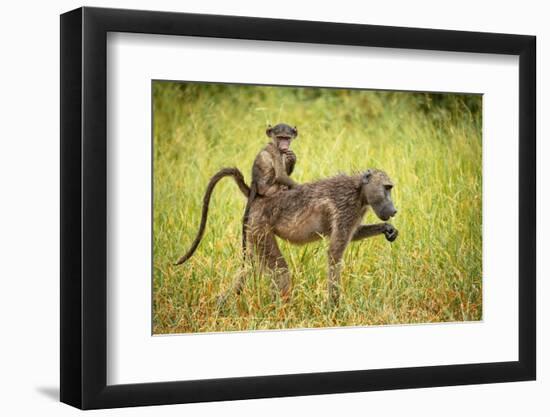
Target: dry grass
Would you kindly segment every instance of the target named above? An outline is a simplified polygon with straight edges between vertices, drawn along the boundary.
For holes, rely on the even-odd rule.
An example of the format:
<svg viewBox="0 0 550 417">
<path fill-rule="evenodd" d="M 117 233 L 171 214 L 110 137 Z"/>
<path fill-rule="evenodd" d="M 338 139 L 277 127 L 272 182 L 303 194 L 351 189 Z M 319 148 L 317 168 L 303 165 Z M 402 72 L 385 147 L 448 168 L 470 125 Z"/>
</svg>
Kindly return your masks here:
<svg viewBox="0 0 550 417">
<path fill-rule="evenodd" d="M 184 85 L 167 82 L 154 82 L 154 333 L 204 332 L 267 329 L 479 320 L 482 314 L 481 123 L 481 97 L 333 90 L 211 85 Z M 393 194 L 399 212 L 393 222 L 401 234 L 391 245 L 382 236 L 351 244 L 345 255 L 342 273 L 342 297 L 338 309 L 328 308 L 326 284 L 326 241 L 298 247 L 281 242 L 293 275 L 293 293 L 291 301 L 285 304 L 275 296 L 267 278 L 251 274 L 243 294 L 230 297 L 224 309 L 216 309 L 216 297 L 230 287 L 241 266 L 240 239 L 241 221 L 245 200 L 231 180 L 223 180 L 214 192 L 206 234 L 196 254 L 183 266 L 175 267 L 171 264 L 186 251 L 197 232 L 203 195 L 209 177 L 222 167 L 236 166 L 248 177 L 254 157 L 267 140 L 263 133 L 267 123 L 285 122 L 299 126 L 300 136 L 292 147 L 299 158 L 293 179 L 301 183 L 337 174 L 375 167 L 387 171 L 396 183 Z M 364 221 L 371 223 L 379 221 L 370 211 Z"/>
</svg>

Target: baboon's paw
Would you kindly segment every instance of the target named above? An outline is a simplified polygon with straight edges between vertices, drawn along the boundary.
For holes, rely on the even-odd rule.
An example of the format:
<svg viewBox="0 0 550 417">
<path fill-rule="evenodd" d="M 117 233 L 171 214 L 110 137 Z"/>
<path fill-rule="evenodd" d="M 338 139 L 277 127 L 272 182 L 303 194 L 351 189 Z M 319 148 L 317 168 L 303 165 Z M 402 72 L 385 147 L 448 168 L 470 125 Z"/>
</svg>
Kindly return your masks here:
<svg viewBox="0 0 550 417">
<path fill-rule="evenodd" d="M 384 234 L 386 238 L 389 242 L 394 242 L 398 235 L 398 232 L 396 228 L 392 225 L 390 224 L 386 224 L 386 229 L 384 232 Z"/>
</svg>

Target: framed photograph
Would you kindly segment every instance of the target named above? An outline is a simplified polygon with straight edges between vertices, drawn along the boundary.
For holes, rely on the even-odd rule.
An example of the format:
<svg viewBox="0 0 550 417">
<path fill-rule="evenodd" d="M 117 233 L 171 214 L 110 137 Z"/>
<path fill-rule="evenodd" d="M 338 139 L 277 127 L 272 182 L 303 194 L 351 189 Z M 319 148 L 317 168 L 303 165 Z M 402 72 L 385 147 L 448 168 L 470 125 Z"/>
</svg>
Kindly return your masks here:
<svg viewBox="0 0 550 417">
<path fill-rule="evenodd" d="M 61 15 L 61 401 L 85 409 L 534 380 L 536 375 L 535 37 L 530 36 L 225 16 L 93 8 L 84 7 Z"/>
</svg>

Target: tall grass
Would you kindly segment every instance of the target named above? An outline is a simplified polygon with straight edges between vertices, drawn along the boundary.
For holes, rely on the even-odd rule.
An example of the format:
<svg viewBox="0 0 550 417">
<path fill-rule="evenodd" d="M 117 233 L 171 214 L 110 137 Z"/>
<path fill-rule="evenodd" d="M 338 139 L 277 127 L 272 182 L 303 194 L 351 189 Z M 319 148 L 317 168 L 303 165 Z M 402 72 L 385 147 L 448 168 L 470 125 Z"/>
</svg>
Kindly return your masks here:
<svg viewBox="0 0 550 417">
<path fill-rule="evenodd" d="M 482 315 L 482 244 L 481 97 L 410 93 L 172 83 L 156 81 L 153 86 L 154 126 L 154 234 L 153 313 L 154 333 L 200 332 L 480 320 Z M 264 131 L 267 123 L 283 122 L 298 126 L 299 136 L 292 146 L 299 159 L 292 177 L 299 182 L 307 182 L 339 173 L 378 168 L 387 172 L 395 182 L 393 198 L 399 212 L 392 222 L 401 234 L 391 245 L 382 236 L 352 243 L 345 253 L 342 274 L 342 296 L 338 308 L 328 307 L 326 241 L 298 247 L 280 241 L 282 251 L 288 260 L 293 278 L 292 299 L 286 304 L 276 296 L 267 277 L 251 275 L 242 294 L 230 296 L 224 308 L 217 309 L 215 298 L 230 287 L 242 266 L 240 243 L 241 221 L 245 200 L 231 180 L 223 180 L 214 191 L 205 237 L 195 255 L 184 265 L 175 268 L 172 263 L 188 249 L 198 230 L 203 194 L 209 178 L 221 167 L 237 166 L 248 178 L 254 157 L 267 141 Z M 366 223 L 379 222 L 370 211 L 364 218 Z"/>
</svg>

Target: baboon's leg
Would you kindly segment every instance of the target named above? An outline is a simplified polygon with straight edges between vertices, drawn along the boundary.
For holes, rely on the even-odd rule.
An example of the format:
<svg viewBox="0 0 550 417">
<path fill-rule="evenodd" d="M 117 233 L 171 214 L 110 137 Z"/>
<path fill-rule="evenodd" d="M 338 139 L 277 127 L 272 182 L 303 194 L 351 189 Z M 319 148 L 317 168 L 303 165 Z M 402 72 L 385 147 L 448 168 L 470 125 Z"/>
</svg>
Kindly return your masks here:
<svg viewBox="0 0 550 417">
<path fill-rule="evenodd" d="M 237 294 L 239 295 L 243 289 L 246 277 L 249 271 L 243 266 L 239 271 L 237 276 L 235 280 L 234 281 L 232 289 Z"/>
<path fill-rule="evenodd" d="M 398 234 L 398 233 L 394 226 L 388 223 L 377 223 L 379 224 L 365 225 L 360 225 L 355 231 L 352 237 L 352 241 L 356 241 L 375 236 L 382 234 L 384 234 L 390 242 L 394 241 Z"/>
<path fill-rule="evenodd" d="M 243 257 L 245 261 L 239 270 L 236 277 L 232 283 L 231 287 L 218 296 L 217 301 L 217 305 L 219 309 L 224 306 L 228 298 L 235 292 L 238 296 L 241 293 L 245 283 L 247 277 L 250 272 L 250 269 L 246 263 L 246 260 L 251 260 L 253 257 L 248 256 L 251 249 L 250 235 L 244 231 L 246 227 L 248 229 L 247 225 L 243 225 Z"/>
<path fill-rule="evenodd" d="M 340 278 L 341 260 L 350 239 L 350 232 L 345 228 L 338 228 L 333 231 L 331 235 L 328 253 L 329 270 L 328 285 L 328 289 L 330 300 L 332 304 L 337 304 L 339 299 L 340 291 Z"/>
<path fill-rule="evenodd" d="M 290 294 L 291 279 L 289 269 L 276 241 L 274 233 L 270 230 L 265 230 L 260 234 L 254 233 L 252 237 L 254 249 L 261 267 L 269 270 L 273 275 L 274 280 L 277 287 L 280 292 L 282 297 L 286 299 Z"/>
<path fill-rule="evenodd" d="M 229 289 L 224 292 L 218 297 L 217 302 L 218 307 L 222 307 L 232 293 L 240 294 L 244 285 L 247 274 L 249 271 L 243 266 L 239 271 L 237 276 L 232 285 L 230 289 Z"/>
</svg>

